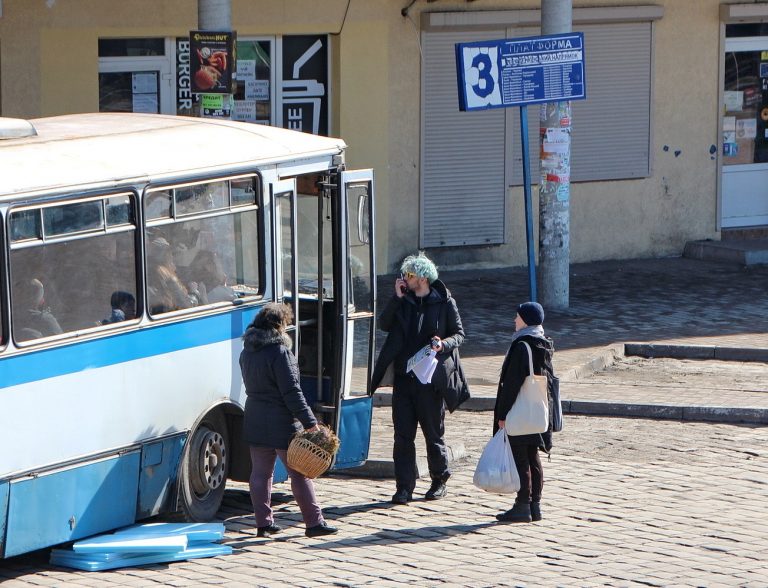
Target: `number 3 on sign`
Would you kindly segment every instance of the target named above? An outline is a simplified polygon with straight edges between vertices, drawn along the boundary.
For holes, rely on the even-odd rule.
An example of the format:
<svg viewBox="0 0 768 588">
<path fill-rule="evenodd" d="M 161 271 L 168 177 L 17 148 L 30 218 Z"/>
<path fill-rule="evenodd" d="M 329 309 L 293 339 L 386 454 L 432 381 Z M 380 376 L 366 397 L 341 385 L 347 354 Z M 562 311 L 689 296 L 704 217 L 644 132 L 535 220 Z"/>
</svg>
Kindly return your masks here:
<svg viewBox="0 0 768 588">
<path fill-rule="evenodd" d="M 500 106 L 502 103 L 499 89 L 498 48 L 494 47 L 463 47 L 464 76 L 466 91 L 467 107 L 474 108 L 488 106 Z"/>
</svg>

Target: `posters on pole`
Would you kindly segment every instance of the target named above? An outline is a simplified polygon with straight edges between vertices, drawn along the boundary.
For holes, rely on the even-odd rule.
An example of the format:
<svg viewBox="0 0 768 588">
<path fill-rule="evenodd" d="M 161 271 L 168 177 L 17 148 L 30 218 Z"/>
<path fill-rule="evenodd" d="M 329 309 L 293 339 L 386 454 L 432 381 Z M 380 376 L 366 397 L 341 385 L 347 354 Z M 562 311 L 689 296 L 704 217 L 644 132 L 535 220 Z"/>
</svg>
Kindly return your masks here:
<svg viewBox="0 0 768 588">
<path fill-rule="evenodd" d="M 236 33 L 229 31 L 190 31 L 190 68 L 192 92 L 203 94 L 230 94 L 234 92 L 233 83 L 235 76 L 235 66 L 236 62 L 235 47 Z"/>
</svg>

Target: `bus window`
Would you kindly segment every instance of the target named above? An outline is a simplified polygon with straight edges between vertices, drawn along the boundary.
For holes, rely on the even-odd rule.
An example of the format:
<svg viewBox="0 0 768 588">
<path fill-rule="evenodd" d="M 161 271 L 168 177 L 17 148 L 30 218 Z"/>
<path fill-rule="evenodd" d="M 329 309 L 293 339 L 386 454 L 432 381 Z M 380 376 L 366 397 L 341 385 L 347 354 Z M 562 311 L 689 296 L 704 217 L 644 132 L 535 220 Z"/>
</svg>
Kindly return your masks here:
<svg viewBox="0 0 768 588">
<path fill-rule="evenodd" d="M 167 220 L 149 221 L 146 233 L 148 306 L 151 315 L 156 315 L 203 305 L 234 301 L 240 297 L 259 294 L 259 246 L 258 211 L 254 204 L 256 175 L 244 179 L 203 182 L 147 192 L 147 207 L 157 202 L 169 202 L 168 210 L 174 210 L 174 223 Z M 185 219 L 184 215 L 196 214 L 194 218 Z M 249 203 L 243 194 L 251 194 Z M 239 208 L 250 203 L 250 208 Z"/>
<path fill-rule="evenodd" d="M 20 242 L 28 240 L 42 239 L 41 218 L 41 209 L 33 209 L 31 210 L 25 210 L 17 212 L 13 215 L 13 220 L 11 224 L 11 242 Z"/>
<path fill-rule="evenodd" d="M 147 221 L 162 219 L 170 219 L 172 214 L 173 190 L 155 190 L 147 193 L 144 200 L 145 214 Z"/>
<path fill-rule="evenodd" d="M 133 218 L 133 197 L 126 194 L 103 199 L 13 211 L 10 218 L 12 240 L 10 256 L 11 298 L 12 302 L 11 321 L 14 339 L 18 343 L 136 318 L 136 289 L 135 226 Z M 105 211 L 119 203 L 126 221 L 112 229 L 105 226 Z M 33 219 L 42 217 L 43 230 L 35 236 L 32 228 L 39 226 Z"/>
<path fill-rule="evenodd" d="M 351 183 L 347 187 L 349 229 L 348 233 L 349 249 L 349 292 L 350 300 L 354 305 L 356 312 L 366 311 L 373 312 L 372 282 L 369 213 L 368 209 L 370 201 L 369 188 L 369 183 Z"/>
<path fill-rule="evenodd" d="M 178 216 L 199 213 L 224 209 L 229 206 L 229 196 L 228 198 L 229 185 L 229 181 L 216 181 L 182 187 L 178 187 L 174 190 L 175 196 L 176 213 Z"/>
<path fill-rule="evenodd" d="M 231 182 L 231 204 L 233 207 L 237 206 L 254 205 L 257 203 L 254 185 L 252 178 L 245 178 L 247 179 L 233 180 Z"/>
<path fill-rule="evenodd" d="M 297 254 L 298 272 L 298 290 L 300 294 L 316 295 L 317 291 L 318 269 L 318 228 L 319 224 L 318 214 L 323 215 L 324 221 L 322 225 L 322 241 L 323 253 L 322 258 L 323 298 L 329 298 L 333 297 L 332 227 L 330 220 L 330 210 L 322 207 L 330 207 L 330 201 L 323 197 L 318 187 L 323 176 L 319 174 L 311 174 L 297 177 L 297 233 L 299 237 Z"/>
<path fill-rule="evenodd" d="M 46 237 L 53 237 L 102 229 L 104 225 L 103 202 L 99 200 L 80 203 L 75 203 L 50 207 L 43 209 L 43 224 Z"/>
</svg>

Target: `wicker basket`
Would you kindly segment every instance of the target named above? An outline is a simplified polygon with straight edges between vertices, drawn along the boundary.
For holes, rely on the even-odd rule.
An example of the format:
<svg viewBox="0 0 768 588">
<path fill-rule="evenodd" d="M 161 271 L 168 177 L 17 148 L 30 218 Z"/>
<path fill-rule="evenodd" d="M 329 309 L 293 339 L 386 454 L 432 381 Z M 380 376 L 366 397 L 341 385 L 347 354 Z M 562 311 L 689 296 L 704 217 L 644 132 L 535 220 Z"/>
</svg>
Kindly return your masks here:
<svg viewBox="0 0 768 588">
<path fill-rule="evenodd" d="M 331 464 L 333 456 L 327 451 L 304 438 L 298 436 L 293 438 L 289 445 L 287 452 L 287 456 L 288 466 L 302 474 L 308 478 L 316 478 L 328 470 Z"/>
</svg>

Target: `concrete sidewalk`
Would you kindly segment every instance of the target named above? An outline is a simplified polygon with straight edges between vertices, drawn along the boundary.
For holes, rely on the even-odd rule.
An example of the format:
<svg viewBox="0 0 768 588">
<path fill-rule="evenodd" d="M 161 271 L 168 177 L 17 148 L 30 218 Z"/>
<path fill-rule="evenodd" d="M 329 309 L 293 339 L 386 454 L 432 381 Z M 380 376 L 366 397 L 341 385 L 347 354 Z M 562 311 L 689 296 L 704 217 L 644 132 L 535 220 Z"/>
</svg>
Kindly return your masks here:
<svg viewBox="0 0 768 588">
<path fill-rule="evenodd" d="M 570 307 L 566 312 L 546 311 L 545 330 L 555 341 L 555 367 L 560 378 L 565 410 L 572 413 L 735 422 L 768 423 L 768 397 L 761 393 L 705 395 L 681 403 L 678 394 L 651 397 L 646 389 L 637 386 L 613 390 L 608 398 L 605 389 L 594 390 L 579 383 L 623 355 L 768 362 L 768 266 L 744 266 L 682 258 L 599 262 L 572 265 L 570 280 Z M 461 350 L 463 364 L 471 385 L 473 398 L 463 408 L 473 410 L 491 410 L 501 364 L 514 328 L 515 305 L 528 298 L 527 268 L 445 271 L 440 276 L 457 300 L 467 336 Z M 379 299 L 382 304 L 393 288 L 394 276 L 379 279 Z M 378 404 L 388 405 L 389 389 L 376 392 Z M 386 333 L 378 332 L 379 345 Z"/>
</svg>

